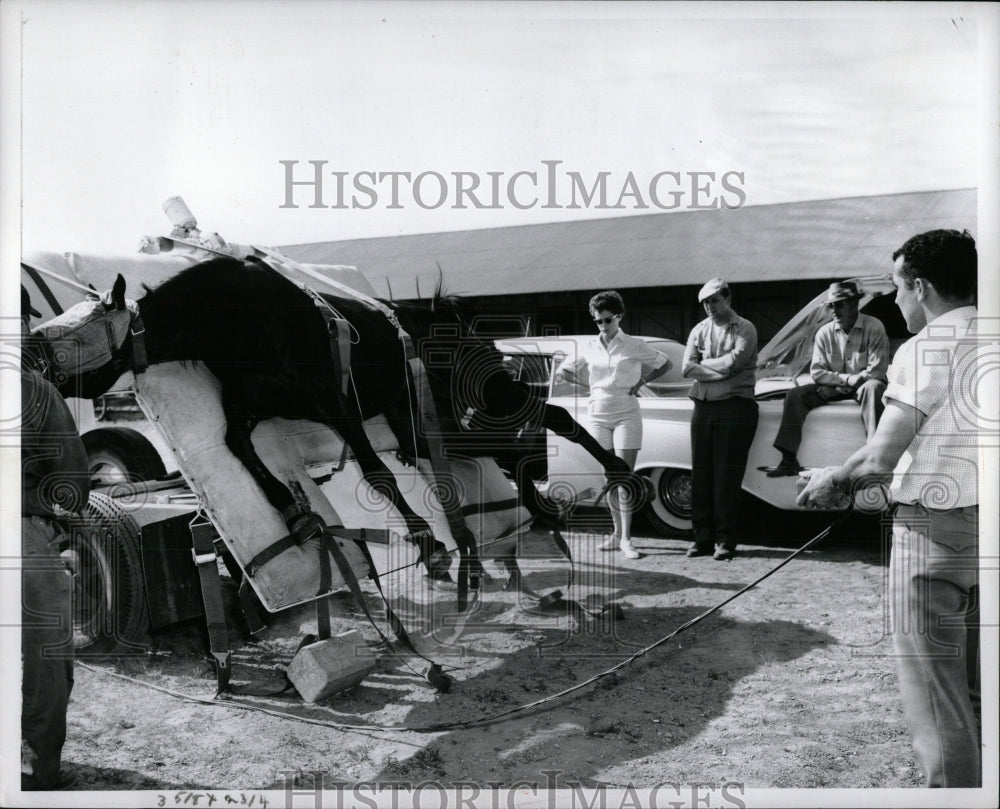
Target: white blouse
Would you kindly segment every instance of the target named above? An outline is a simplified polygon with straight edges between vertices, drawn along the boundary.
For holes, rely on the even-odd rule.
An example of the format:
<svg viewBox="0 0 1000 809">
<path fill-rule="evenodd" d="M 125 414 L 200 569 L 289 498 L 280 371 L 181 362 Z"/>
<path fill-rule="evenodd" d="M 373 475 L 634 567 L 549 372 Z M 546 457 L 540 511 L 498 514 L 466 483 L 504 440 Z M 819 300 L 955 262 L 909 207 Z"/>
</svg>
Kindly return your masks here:
<svg viewBox="0 0 1000 809">
<path fill-rule="evenodd" d="M 655 369 L 664 365 L 668 360 L 667 356 L 643 340 L 626 334 L 620 328 L 606 347 L 598 334 L 581 344 L 579 352 L 575 357 L 567 356 L 561 364 L 559 371 L 567 370 L 577 374 L 585 364 L 589 368 L 591 398 L 597 398 L 619 395 L 625 393 L 638 383 L 645 365 Z"/>
</svg>

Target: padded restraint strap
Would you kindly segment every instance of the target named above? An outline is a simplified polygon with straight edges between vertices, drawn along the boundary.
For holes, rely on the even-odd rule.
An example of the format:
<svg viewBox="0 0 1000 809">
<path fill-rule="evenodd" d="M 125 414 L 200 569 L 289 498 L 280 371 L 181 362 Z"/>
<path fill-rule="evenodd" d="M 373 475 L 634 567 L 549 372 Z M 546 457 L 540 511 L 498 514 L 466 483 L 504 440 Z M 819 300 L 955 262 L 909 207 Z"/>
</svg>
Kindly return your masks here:
<svg viewBox="0 0 1000 809">
<path fill-rule="evenodd" d="M 264 549 L 254 556 L 245 566 L 246 575 L 253 577 L 258 570 L 281 553 L 290 548 L 302 544 L 292 535 L 287 535 Z M 373 542 L 384 544 L 388 543 L 389 533 L 387 529 L 348 529 L 339 527 L 332 529 L 338 537 L 362 543 Z"/>
<path fill-rule="evenodd" d="M 214 659 L 217 679 L 217 696 L 228 690 L 231 673 L 231 656 L 216 555 L 214 543 L 214 530 L 210 522 L 205 521 L 189 525 L 193 547 L 192 552 L 199 574 L 211 654 Z"/>
</svg>

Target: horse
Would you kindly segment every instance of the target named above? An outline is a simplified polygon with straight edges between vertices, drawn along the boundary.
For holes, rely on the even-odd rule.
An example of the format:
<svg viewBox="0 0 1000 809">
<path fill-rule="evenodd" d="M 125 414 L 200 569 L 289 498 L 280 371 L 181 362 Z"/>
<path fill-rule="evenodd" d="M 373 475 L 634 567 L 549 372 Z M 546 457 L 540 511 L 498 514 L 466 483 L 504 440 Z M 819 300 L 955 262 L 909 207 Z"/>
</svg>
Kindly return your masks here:
<svg viewBox="0 0 1000 809">
<path fill-rule="evenodd" d="M 391 472 L 373 450 L 362 423 L 383 413 L 403 446 L 426 452 L 426 437 L 413 428 L 412 379 L 400 329 L 410 336 L 424 362 L 433 397 L 441 415 L 443 444 L 469 451 L 469 435 L 487 437 L 482 454 L 493 454 L 498 446 L 509 446 L 517 429 L 530 420 L 582 446 L 604 467 L 609 482 L 641 488 L 626 463 L 604 448 L 564 410 L 536 399 L 524 384 L 514 381 L 503 366 L 501 353 L 490 343 L 474 337 L 461 318 L 457 300 L 436 293 L 429 306 L 324 294 L 321 298 L 351 325 L 350 396 L 342 392 L 327 322 L 314 296 L 263 262 L 220 257 L 186 268 L 134 301 L 125 299 L 125 282 L 120 274 L 111 290 L 103 295 L 103 317 L 116 320 L 116 339 L 97 367 L 64 370 L 53 380 L 62 395 L 93 399 L 105 393 L 125 371 L 140 372 L 147 365 L 177 361 L 201 362 L 219 380 L 226 423 L 225 443 L 258 483 L 269 503 L 282 514 L 292 536 L 302 542 L 324 526 L 264 465 L 250 440 L 258 422 L 275 417 L 315 421 L 336 431 L 353 452 L 366 482 L 402 514 L 408 532 L 404 538 L 417 546 L 431 580 L 449 580 L 450 557 L 425 522 L 405 501 Z M 527 474 L 528 464 L 518 464 L 514 475 L 523 504 L 537 519 L 558 524 L 564 516 L 556 505 L 538 493 Z M 79 319 L 74 310 L 94 303 L 83 302 L 32 333 L 57 333 L 61 321 Z M 122 330 L 123 319 L 132 325 Z"/>
</svg>

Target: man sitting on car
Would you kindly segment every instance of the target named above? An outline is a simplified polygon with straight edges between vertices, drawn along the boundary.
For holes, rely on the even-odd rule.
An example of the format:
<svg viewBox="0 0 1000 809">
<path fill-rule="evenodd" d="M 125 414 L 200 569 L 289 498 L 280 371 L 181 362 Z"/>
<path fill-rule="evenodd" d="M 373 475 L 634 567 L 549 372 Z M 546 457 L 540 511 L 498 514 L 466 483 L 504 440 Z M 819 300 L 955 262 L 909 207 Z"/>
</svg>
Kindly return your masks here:
<svg viewBox="0 0 1000 809">
<path fill-rule="evenodd" d="M 810 410 L 831 402 L 852 399 L 859 403 L 868 441 L 873 436 L 884 406 L 882 398 L 886 388 L 886 374 L 889 361 L 889 342 L 884 326 L 877 318 L 859 313 L 859 301 L 863 293 L 853 281 L 831 283 L 827 297 L 827 305 L 833 310 L 833 320 L 819 329 L 815 336 L 812 362 L 810 372 L 815 384 L 796 387 L 788 391 L 784 404 L 781 424 L 773 445 L 782 453 L 779 465 L 767 472 L 768 477 L 794 476 L 802 469 L 796 456 L 801 442 L 803 423 Z"/>
</svg>

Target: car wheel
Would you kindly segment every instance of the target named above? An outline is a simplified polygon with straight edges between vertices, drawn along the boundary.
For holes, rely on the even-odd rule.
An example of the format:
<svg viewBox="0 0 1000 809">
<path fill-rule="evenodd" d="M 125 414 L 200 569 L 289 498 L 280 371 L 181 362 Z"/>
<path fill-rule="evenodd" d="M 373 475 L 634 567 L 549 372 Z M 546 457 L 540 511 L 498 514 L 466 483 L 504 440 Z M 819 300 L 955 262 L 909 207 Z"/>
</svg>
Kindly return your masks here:
<svg viewBox="0 0 1000 809">
<path fill-rule="evenodd" d="M 149 623 L 141 555 L 140 530 L 134 519 L 111 498 L 92 491 L 84 514 L 67 521 L 69 530 L 60 543 L 61 556 L 73 572 L 73 615 L 74 645 L 77 653 L 102 654 L 132 650 L 141 652 Z"/>
<path fill-rule="evenodd" d="M 649 472 L 654 494 L 644 512 L 652 527 L 663 536 L 675 536 L 689 533 L 692 529 L 691 471 L 687 469 L 665 468 L 656 468 Z"/>
<path fill-rule="evenodd" d="M 81 436 L 88 455 L 92 486 L 107 486 L 119 483 L 154 480 L 166 474 L 165 466 L 153 445 L 139 432 L 126 428 L 99 428 Z"/>
</svg>

